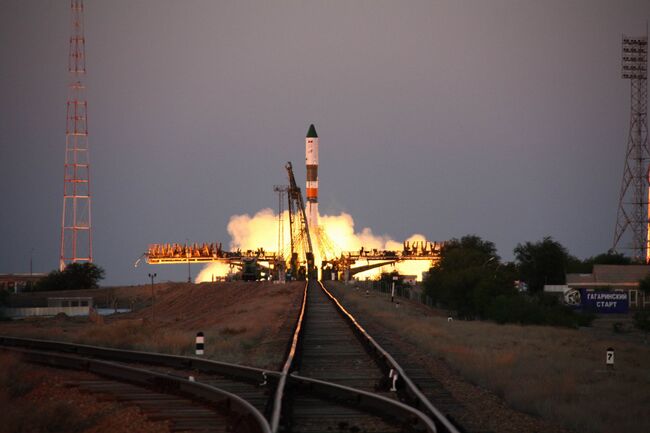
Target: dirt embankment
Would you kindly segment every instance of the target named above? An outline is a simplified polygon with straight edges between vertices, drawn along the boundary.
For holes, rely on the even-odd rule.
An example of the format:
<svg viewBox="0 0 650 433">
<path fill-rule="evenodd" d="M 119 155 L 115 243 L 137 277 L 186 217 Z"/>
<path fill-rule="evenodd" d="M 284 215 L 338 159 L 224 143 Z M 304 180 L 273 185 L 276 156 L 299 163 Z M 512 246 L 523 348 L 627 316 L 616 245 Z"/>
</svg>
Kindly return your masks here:
<svg viewBox="0 0 650 433">
<path fill-rule="evenodd" d="M 577 330 L 542 326 L 500 325 L 491 322 L 447 320 L 446 316 L 421 304 L 401 299 L 399 309 L 390 303 L 390 297 L 371 290 L 366 297 L 364 291 L 338 283 L 328 283 L 334 292 L 364 325 L 371 324 L 400 337 L 394 343 L 406 353 L 410 353 L 427 365 L 431 374 L 443 383 L 474 415 L 488 429 L 499 432 L 555 432 L 570 429 L 581 432 L 617 432 L 638 433 L 650 431 L 650 418 L 646 417 L 650 397 L 650 378 L 647 367 L 650 363 L 650 347 L 640 339 L 631 339 L 613 332 L 595 332 L 589 328 Z M 609 371 L 605 365 L 606 350 L 609 346 L 616 349 L 616 368 Z"/>
<path fill-rule="evenodd" d="M 193 354 L 196 333 L 200 331 L 206 335 L 206 358 L 276 369 L 281 363 L 293 324 L 297 317 L 304 283 L 274 284 L 270 282 L 220 282 L 199 284 L 177 283 L 164 283 L 155 285 L 153 299 L 150 285 L 113 288 L 74 292 L 50 292 L 45 296 L 92 296 L 97 299 L 112 297 L 121 303 L 137 298 L 134 312 L 109 316 L 94 322 L 85 317 L 71 318 L 66 317 L 38 318 L 0 323 L 0 334 L 79 342 L 87 344 L 188 355 Z"/>
<path fill-rule="evenodd" d="M 168 422 L 150 420 L 139 408 L 119 403 L 102 395 L 90 395 L 68 385 L 72 381 L 94 379 L 91 375 L 81 372 L 54 369 L 22 363 L 19 355 L 0 351 L 0 410 L 3 414 L 0 426 L 0 433 L 33 432 L 99 433 L 105 432 L 156 433 L 167 433 L 171 431 Z"/>
</svg>

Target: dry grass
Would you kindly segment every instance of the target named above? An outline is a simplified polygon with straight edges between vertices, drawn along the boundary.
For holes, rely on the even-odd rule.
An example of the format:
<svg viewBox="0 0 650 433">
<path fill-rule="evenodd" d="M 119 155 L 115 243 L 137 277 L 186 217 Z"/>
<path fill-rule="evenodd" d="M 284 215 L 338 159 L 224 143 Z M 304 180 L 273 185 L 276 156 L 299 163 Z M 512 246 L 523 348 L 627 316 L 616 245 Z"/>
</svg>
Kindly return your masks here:
<svg viewBox="0 0 650 433">
<path fill-rule="evenodd" d="M 456 321 L 450 322 L 422 306 L 403 302 L 398 310 L 385 297 L 374 292 L 367 298 L 357 291 L 338 285 L 335 292 L 344 299 L 344 303 L 363 317 L 370 317 L 397 332 L 408 341 L 432 356 L 441 357 L 465 378 L 496 393 L 515 409 L 556 421 L 567 427 L 583 432 L 650 432 L 650 418 L 647 414 L 650 401 L 650 346 L 625 340 L 613 333 L 607 338 L 597 338 L 589 329 L 577 330 L 535 326 L 499 325 L 493 323 Z M 616 349 L 616 369 L 608 372 L 604 364 L 607 347 Z"/>
<path fill-rule="evenodd" d="M 221 361 L 275 369 L 281 364 L 287 340 L 282 336 L 287 324 L 297 317 L 303 283 L 280 285 L 260 282 L 256 283 L 218 283 L 165 285 L 156 291 L 155 307 L 152 312 L 150 299 L 146 306 L 132 313 L 106 319 L 104 324 L 92 323 L 85 318 L 70 318 L 34 319 L 0 324 L 0 334 L 74 342 L 93 345 L 184 355 L 194 355 L 196 333 L 201 330 L 205 336 L 205 357 Z M 133 293 L 148 293 L 141 288 L 136 288 Z M 119 289 L 121 296 L 128 296 L 130 292 Z"/>
</svg>

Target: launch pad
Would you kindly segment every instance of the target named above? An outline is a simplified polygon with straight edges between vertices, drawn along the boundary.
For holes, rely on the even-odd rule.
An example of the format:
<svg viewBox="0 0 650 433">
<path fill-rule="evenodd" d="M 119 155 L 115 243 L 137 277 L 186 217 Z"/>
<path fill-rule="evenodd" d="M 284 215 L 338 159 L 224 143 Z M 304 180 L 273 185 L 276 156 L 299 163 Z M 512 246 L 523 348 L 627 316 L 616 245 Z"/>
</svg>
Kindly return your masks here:
<svg viewBox="0 0 650 433">
<path fill-rule="evenodd" d="M 227 251 L 223 250 L 221 243 L 183 244 L 176 243 L 150 244 L 144 256 L 148 264 L 157 265 L 163 264 L 222 263 L 241 270 L 242 279 L 249 280 L 265 279 L 284 280 L 319 278 L 316 260 L 320 261 L 322 279 L 342 279 L 349 280 L 355 274 L 384 266 L 411 261 L 429 261 L 431 267 L 439 261 L 442 243 L 425 241 L 404 242 L 401 250 L 367 249 L 363 247 L 356 251 L 343 251 L 334 244 L 323 227 L 319 227 L 318 200 L 318 155 L 319 139 L 312 123 L 306 137 L 306 159 L 307 177 L 306 181 L 307 199 L 306 206 L 303 200 L 301 191 L 295 180 L 292 164 L 288 162 L 285 167 L 289 182 L 288 186 L 275 186 L 274 190 L 280 194 L 278 214 L 278 251 L 268 251 L 264 249 Z M 289 251 L 283 251 L 284 240 L 283 201 L 282 197 L 286 192 L 290 246 Z"/>
</svg>

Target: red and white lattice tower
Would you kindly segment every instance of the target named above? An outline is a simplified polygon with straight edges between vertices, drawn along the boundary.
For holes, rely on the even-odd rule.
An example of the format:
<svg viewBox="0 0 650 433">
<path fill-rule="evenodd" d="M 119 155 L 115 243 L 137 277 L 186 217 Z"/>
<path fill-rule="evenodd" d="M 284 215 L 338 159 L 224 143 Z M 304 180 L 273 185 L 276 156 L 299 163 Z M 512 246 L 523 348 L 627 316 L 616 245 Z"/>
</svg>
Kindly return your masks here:
<svg viewBox="0 0 650 433">
<path fill-rule="evenodd" d="M 66 143 L 64 173 L 64 188 L 62 218 L 60 260 L 60 269 L 63 270 L 67 264 L 77 262 L 92 262 L 91 202 L 90 183 L 90 164 L 88 140 L 87 103 L 85 96 L 85 87 L 82 80 L 86 73 L 84 25 L 83 15 L 84 9 L 83 0 L 71 0 L 71 34 L 69 42 L 69 51 L 68 64 L 69 78 L 66 121 Z"/>
</svg>

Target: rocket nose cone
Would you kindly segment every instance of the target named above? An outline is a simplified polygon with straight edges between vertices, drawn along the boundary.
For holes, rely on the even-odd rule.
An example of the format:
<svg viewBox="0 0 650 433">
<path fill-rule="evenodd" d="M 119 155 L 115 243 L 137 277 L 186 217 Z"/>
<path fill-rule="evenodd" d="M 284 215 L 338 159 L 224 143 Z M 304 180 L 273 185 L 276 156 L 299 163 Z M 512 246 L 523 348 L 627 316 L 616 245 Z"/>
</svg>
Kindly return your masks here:
<svg viewBox="0 0 650 433">
<path fill-rule="evenodd" d="M 306 138 L 316 138 L 318 137 L 314 126 L 315 125 L 311 124 L 308 131 Z"/>
</svg>

